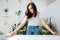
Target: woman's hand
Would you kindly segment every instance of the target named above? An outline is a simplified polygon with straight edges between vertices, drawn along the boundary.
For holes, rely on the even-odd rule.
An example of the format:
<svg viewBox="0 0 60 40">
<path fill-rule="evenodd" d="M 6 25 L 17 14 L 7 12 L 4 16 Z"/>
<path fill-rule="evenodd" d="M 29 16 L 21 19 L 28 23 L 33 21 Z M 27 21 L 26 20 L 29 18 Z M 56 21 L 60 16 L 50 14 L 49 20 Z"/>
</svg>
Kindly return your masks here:
<svg viewBox="0 0 60 40">
<path fill-rule="evenodd" d="M 53 35 L 57 35 L 57 32 L 52 32 Z"/>
<path fill-rule="evenodd" d="M 11 33 L 7 33 L 6 36 L 6 37 L 10 37 L 16 34 L 16 32 L 12 31 Z"/>
<path fill-rule="evenodd" d="M 17 33 L 13 31 L 10 33 L 12 36 L 16 34 Z"/>
</svg>

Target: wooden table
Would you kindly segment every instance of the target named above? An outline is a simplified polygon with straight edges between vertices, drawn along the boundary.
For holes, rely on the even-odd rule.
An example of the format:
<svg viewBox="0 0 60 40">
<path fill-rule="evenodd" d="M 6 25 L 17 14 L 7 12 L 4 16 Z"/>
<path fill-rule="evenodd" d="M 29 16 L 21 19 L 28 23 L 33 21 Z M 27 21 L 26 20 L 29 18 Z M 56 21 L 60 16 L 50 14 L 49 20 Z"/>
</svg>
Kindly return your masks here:
<svg viewBox="0 0 60 40">
<path fill-rule="evenodd" d="M 8 40 L 60 40 L 60 36 L 54 35 L 15 35 L 13 36 L 5 39 Z"/>
</svg>

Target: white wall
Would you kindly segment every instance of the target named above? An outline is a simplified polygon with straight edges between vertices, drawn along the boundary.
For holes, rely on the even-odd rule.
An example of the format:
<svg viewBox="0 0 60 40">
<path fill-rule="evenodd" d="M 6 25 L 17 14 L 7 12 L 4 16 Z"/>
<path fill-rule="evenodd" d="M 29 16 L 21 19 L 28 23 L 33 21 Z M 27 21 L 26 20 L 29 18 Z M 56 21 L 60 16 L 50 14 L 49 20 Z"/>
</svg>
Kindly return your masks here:
<svg viewBox="0 0 60 40">
<path fill-rule="evenodd" d="M 8 0 L 7 4 L 5 0 L 0 0 L 0 30 L 5 33 L 9 32 L 10 30 L 11 32 L 11 26 L 15 23 L 21 22 L 23 20 L 26 8 L 27 4 L 31 1 L 29 0 L 21 0 L 21 1 L 20 5 L 19 5 L 17 0 Z M 46 6 L 44 4 L 46 3 L 42 0 L 43 1 L 37 0 L 38 1 L 34 0 L 33 2 L 37 5 L 38 10 L 41 11 L 41 13 L 44 8 Z M 9 17 L 9 25 L 5 26 L 3 23 L 4 21 L 2 17 L 2 16 L 6 16 L 5 15 L 4 9 L 7 7 L 9 9 L 7 17 L 8 15 Z M 17 10 L 21 10 L 21 16 L 17 17 L 19 16 L 16 16 L 15 12 L 19 11 Z M 40 9 L 41 9 L 42 10 L 40 10 Z"/>
<path fill-rule="evenodd" d="M 6 2 L 4 0 L 0 0 L 0 29 L 2 32 L 6 33 L 8 32 L 11 31 L 11 27 L 14 23 L 22 22 L 23 19 L 24 19 L 24 14 L 25 14 L 26 7 L 27 5 L 30 2 L 30 0 L 21 0 L 21 2 L 20 5 L 19 5 L 17 0 L 8 0 L 7 5 Z M 59 19 L 59 13 L 60 13 L 59 9 L 60 10 L 59 6 L 60 6 L 59 3 L 60 1 L 59 0 L 57 0 L 53 3 L 51 5 L 49 4 L 49 5 L 47 5 L 48 3 L 47 0 L 37 0 L 37 1 L 35 0 L 33 2 L 35 3 L 39 12 L 41 12 L 41 16 L 43 16 L 43 17 L 51 17 L 52 16 L 54 18 L 53 20 L 57 23 L 57 29 L 58 29 L 59 33 L 60 34 L 60 31 L 59 30 L 60 30 L 59 28 L 59 24 L 60 24 L 59 20 L 60 21 L 60 19 Z M 9 16 L 9 25 L 8 26 L 4 26 L 2 22 L 4 21 L 2 20 L 2 16 L 4 16 L 5 14 L 4 10 L 7 7 L 9 9 L 8 16 Z M 18 16 L 16 16 L 15 12 L 18 11 L 19 9 L 21 10 L 21 15 L 18 17 Z M 56 18 L 55 18 L 56 17 Z M 55 19 L 55 20 L 54 19 Z"/>
<path fill-rule="evenodd" d="M 57 26 L 58 33 L 60 36 L 60 0 L 56 0 L 55 2 L 51 4 L 46 8 L 42 14 L 43 15 L 47 17 L 53 17 L 53 22 L 54 20 Z"/>
</svg>

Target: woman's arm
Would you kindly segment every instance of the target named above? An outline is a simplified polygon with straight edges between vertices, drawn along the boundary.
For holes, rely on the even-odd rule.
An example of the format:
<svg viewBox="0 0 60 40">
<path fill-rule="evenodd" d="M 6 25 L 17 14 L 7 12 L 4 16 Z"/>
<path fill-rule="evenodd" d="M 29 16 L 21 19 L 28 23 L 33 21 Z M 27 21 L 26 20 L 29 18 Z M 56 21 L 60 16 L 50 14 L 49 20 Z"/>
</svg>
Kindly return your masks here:
<svg viewBox="0 0 60 40">
<path fill-rule="evenodd" d="M 44 27 L 54 35 L 56 35 L 56 31 L 55 33 L 47 24 L 44 19 L 43 17 L 41 20 L 43 26 L 44 24 Z"/>
<path fill-rule="evenodd" d="M 18 30 L 22 28 L 25 24 L 27 20 L 27 16 L 26 16 L 23 21 L 15 30 L 10 33 L 9 33 L 5 36 L 9 37 L 12 36 L 17 33 Z"/>
<path fill-rule="evenodd" d="M 27 16 L 26 16 L 23 21 L 15 30 L 10 33 L 11 37 L 12 36 L 17 33 L 18 30 L 22 28 L 25 24 L 27 20 Z"/>
<path fill-rule="evenodd" d="M 27 20 L 27 16 L 26 16 L 23 21 L 14 31 L 15 32 L 16 32 L 24 26 Z"/>
</svg>

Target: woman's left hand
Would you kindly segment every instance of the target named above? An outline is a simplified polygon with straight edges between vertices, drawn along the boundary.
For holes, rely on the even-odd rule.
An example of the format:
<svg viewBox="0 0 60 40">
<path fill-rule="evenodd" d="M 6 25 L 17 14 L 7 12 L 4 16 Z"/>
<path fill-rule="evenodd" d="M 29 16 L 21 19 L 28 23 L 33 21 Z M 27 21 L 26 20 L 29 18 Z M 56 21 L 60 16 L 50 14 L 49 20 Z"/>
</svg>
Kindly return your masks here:
<svg viewBox="0 0 60 40">
<path fill-rule="evenodd" d="M 51 34 L 56 35 L 57 35 L 57 32 L 54 32 Z"/>
</svg>

